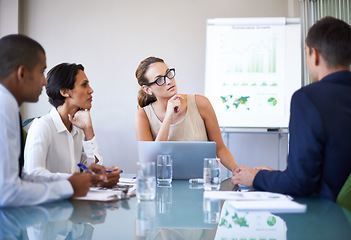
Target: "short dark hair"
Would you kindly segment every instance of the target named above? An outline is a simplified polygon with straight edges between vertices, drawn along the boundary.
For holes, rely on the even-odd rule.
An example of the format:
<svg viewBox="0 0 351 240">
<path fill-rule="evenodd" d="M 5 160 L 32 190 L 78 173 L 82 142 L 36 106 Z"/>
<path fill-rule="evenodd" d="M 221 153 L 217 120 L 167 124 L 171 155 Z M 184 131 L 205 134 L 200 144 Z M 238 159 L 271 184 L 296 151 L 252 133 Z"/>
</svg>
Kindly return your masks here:
<svg viewBox="0 0 351 240">
<path fill-rule="evenodd" d="M 47 81 L 46 92 L 49 98 L 49 102 L 56 108 L 61 105 L 63 105 L 65 101 L 65 97 L 61 95 L 60 90 L 68 89 L 69 90 L 73 89 L 76 81 L 76 76 L 79 70 L 84 71 L 84 67 L 80 64 L 76 64 L 74 63 L 70 64 L 66 63 L 61 63 L 50 70 L 47 75 Z"/>
<path fill-rule="evenodd" d="M 4 37 L 0 39 L 0 79 L 4 78 L 8 76 L 15 70 L 22 65 L 31 70 L 38 64 L 39 60 L 39 52 L 45 54 L 44 48 L 36 41 L 24 35 L 18 34 L 11 34 Z"/>
<path fill-rule="evenodd" d="M 343 21 L 339 19 L 332 17 L 328 16 L 316 22 L 309 30 L 308 34 L 306 38 L 306 44 L 310 49 L 313 48 L 321 54 L 327 63 L 329 67 L 350 66 L 351 62 L 351 29 L 350 25 Z"/>
</svg>

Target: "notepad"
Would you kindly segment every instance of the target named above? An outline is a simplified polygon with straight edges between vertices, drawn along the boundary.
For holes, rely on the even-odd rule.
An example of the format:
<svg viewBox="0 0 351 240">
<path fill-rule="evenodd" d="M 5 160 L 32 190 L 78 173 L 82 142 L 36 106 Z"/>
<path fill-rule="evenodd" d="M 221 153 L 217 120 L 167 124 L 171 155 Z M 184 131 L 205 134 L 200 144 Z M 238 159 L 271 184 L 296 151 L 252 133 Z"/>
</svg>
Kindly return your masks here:
<svg viewBox="0 0 351 240">
<path fill-rule="evenodd" d="M 204 191 L 204 198 L 210 199 L 214 199 L 230 200 L 229 202 L 236 210 L 243 211 L 268 211 L 272 213 L 287 213 L 292 212 L 296 213 L 301 212 L 301 213 L 306 211 L 306 205 L 298 203 L 292 200 L 290 196 L 277 193 L 255 191 L 253 192 L 244 192 L 222 191 Z"/>
<path fill-rule="evenodd" d="M 236 210 L 241 211 L 267 211 L 271 213 L 302 213 L 306 212 L 306 205 L 295 202 L 291 200 L 259 200 L 257 201 L 229 201 L 229 204 L 233 206 Z"/>
<path fill-rule="evenodd" d="M 75 197 L 74 199 L 80 200 L 95 201 L 117 201 L 123 199 L 127 197 L 131 197 L 135 196 L 136 184 L 135 178 L 120 178 L 118 184 L 111 188 L 93 187 L 90 188 L 89 191 L 86 196 L 82 197 Z M 125 189 L 126 186 L 128 190 L 127 195 L 127 196 L 121 191 L 119 187 L 123 187 Z"/>
<path fill-rule="evenodd" d="M 278 239 L 280 240 L 287 239 L 287 226 L 283 219 L 279 216 L 275 215 L 270 212 L 266 211 L 239 211 L 234 208 L 230 203 L 232 201 L 225 201 L 222 208 L 219 222 L 216 233 L 215 240 L 227 240 L 231 239 L 244 240 L 269 240 Z"/>
<path fill-rule="evenodd" d="M 90 189 L 86 196 L 82 197 L 75 197 L 74 199 L 78 200 L 97 201 L 116 201 L 122 199 L 123 194 L 122 191 L 103 190 L 100 190 L 96 188 L 90 188 Z"/>
</svg>

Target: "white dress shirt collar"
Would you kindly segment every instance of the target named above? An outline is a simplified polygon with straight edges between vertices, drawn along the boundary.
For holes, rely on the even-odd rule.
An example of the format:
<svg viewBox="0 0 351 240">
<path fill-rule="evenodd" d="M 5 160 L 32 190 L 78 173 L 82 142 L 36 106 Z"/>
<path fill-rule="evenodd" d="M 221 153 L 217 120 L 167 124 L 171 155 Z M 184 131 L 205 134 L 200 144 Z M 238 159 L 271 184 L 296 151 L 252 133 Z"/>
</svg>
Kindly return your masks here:
<svg viewBox="0 0 351 240">
<path fill-rule="evenodd" d="M 52 119 L 58 133 L 62 132 L 67 131 L 69 132 L 63 122 L 59 113 L 55 107 L 53 107 L 50 112 L 50 115 Z M 76 133 L 77 135 L 77 128 L 73 125 L 72 124 L 72 129 L 71 134 L 73 137 Z"/>
<path fill-rule="evenodd" d="M 11 92 L 4 86 L 0 83 L 0 91 L 2 91 L 7 95 L 11 98 L 9 99 L 13 99 L 16 103 L 18 110 L 19 110 L 18 102 L 17 101 Z"/>
</svg>

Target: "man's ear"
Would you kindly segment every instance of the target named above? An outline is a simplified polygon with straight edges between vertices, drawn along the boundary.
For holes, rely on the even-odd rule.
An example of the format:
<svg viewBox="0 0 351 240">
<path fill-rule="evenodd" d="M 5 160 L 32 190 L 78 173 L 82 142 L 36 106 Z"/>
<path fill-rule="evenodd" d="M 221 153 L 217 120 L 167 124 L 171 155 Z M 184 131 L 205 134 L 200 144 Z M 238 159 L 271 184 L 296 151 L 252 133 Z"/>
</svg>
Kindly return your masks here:
<svg viewBox="0 0 351 240">
<path fill-rule="evenodd" d="M 143 85 L 142 88 L 145 93 L 149 95 L 152 95 L 153 94 L 151 89 L 150 88 L 150 87 Z"/>
<path fill-rule="evenodd" d="M 70 91 L 67 89 L 62 89 L 61 88 L 60 93 L 63 97 L 69 97 L 70 96 L 68 92 Z"/>
<path fill-rule="evenodd" d="M 26 77 L 27 72 L 27 68 L 25 66 L 21 65 L 20 65 L 17 70 L 17 77 L 20 82 L 23 83 Z"/>
<path fill-rule="evenodd" d="M 320 62 L 320 55 L 318 51 L 317 52 L 315 48 L 311 48 L 312 53 L 311 54 L 313 58 L 313 61 L 316 66 L 318 66 Z"/>
</svg>

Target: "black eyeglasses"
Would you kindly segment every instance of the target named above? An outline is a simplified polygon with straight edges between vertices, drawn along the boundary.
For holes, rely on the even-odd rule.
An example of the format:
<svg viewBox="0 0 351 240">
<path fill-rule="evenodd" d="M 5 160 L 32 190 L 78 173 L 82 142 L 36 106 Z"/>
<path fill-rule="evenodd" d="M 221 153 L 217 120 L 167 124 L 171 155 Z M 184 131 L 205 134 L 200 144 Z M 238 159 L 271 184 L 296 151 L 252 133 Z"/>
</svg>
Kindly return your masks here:
<svg viewBox="0 0 351 240">
<path fill-rule="evenodd" d="M 158 78 L 153 82 L 146 84 L 144 85 L 149 86 L 151 86 L 153 84 L 158 84 L 156 85 L 161 86 L 165 83 L 166 79 L 166 77 L 169 79 L 173 79 L 175 76 L 175 69 L 173 68 L 169 70 L 165 75 Z"/>
</svg>

